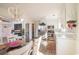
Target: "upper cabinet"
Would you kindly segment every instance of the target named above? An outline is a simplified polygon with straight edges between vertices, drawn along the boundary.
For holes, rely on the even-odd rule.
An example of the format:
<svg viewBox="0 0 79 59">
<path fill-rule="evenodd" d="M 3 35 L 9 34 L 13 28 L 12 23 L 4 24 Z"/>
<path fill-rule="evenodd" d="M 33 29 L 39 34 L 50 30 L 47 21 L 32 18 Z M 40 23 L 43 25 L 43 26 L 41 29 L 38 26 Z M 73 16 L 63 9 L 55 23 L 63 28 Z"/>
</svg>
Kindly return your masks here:
<svg viewBox="0 0 79 59">
<path fill-rule="evenodd" d="M 72 20 L 76 20 L 77 18 L 76 5 L 77 4 L 65 4 L 65 11 L 66 21 Z"/>
</svg>

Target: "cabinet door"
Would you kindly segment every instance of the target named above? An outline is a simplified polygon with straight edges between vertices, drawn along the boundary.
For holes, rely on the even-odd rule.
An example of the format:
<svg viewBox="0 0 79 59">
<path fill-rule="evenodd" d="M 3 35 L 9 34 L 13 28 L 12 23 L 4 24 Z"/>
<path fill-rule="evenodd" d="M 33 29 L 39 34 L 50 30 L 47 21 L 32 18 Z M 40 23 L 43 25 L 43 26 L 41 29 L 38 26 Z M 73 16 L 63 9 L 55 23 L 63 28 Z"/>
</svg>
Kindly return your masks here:
<svg viewBox="0 0 79 59">
<path fill-rule="evenodd" d="M 66 4 L 66 12 L 65 10 L 66 14 L 66 21 L 72 20 L 76 20 L 76 7 L 75 6 L 77 5 L 73 4 Z"/>
</svg>

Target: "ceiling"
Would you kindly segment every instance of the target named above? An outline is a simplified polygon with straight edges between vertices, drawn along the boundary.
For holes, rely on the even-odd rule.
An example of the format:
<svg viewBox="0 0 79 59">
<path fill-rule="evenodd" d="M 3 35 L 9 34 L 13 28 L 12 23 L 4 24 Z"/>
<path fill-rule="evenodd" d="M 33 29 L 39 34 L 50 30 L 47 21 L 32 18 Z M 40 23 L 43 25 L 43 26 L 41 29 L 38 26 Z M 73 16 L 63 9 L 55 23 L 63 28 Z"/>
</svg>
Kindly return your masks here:
<svg viewBox="0 0 79 59">
<path fill-rule="evenodd" d="M 11 16 L 8 11 L 8 8 L 13 7 L 14 7 L 18 8 L 20 12 L 21 18 L 23 18 L 27 19 L 28 18 L 34 20 L 39 20 L 42 19 L 40 20 L 47 18 L 47 19 L 51 18 L 49 19 L 54 18 L 54 19 L 60 17 L 66 17 L 64 16 L 65 8 L 65 4 L 63 3 L 0 3 L 0 16 L 11 17 Z M 73 4 L 68 4 L 71 5 Z"/>
<path fill-rule="evenodd" d="M 7 16 L 9 16 L 8 9 L 8 8 L 13 7 L 15 7 L 19 9 L 20 11 L 21 16 L 25 18 L 37 18 L 35 19 L 42 17 L 40 18 L 45 17 L 46 17 L 50 15 L 58 15 L 62 12 L 62 8 L 65 7 L 63 5 L 65 4 L 62 4 L 58 3 L 60 4 L 56 3 L 0 3 L 0 11 L 1 11 L 0 15 Z"/>
</svg>

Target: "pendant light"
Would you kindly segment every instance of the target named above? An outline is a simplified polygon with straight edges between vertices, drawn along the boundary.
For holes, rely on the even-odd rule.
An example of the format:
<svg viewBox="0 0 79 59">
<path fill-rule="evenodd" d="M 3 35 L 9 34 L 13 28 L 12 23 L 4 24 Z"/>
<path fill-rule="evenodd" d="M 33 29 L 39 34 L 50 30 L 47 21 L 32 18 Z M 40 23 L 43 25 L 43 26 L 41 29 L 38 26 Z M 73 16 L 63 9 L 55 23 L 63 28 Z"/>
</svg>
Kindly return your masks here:
<svg viewBox="0 0 79 59">
<path fill-rule="evenodd" d="M 46 24 L 43 22 L 38 25 L 42 26 L 45 26 Z"/>
</svg>

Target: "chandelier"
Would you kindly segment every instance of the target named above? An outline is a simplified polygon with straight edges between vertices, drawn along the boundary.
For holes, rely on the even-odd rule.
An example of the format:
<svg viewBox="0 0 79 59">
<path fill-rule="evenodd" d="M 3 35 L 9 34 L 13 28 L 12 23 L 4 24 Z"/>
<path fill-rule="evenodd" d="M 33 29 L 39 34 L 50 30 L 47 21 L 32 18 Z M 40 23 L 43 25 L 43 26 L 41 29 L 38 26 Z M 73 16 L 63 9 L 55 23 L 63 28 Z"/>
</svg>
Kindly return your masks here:
<svg viewBox="0 0 79 59">
<path fill-rule="evenodd" d="M 12 19 L 16 20 L 20 18 L 21 14 L 20 15 L 20 10 L 18 8 L 14 7 L 9 7 L 8 9 L 9 15 L 10 15 Z"/>
</svg>

